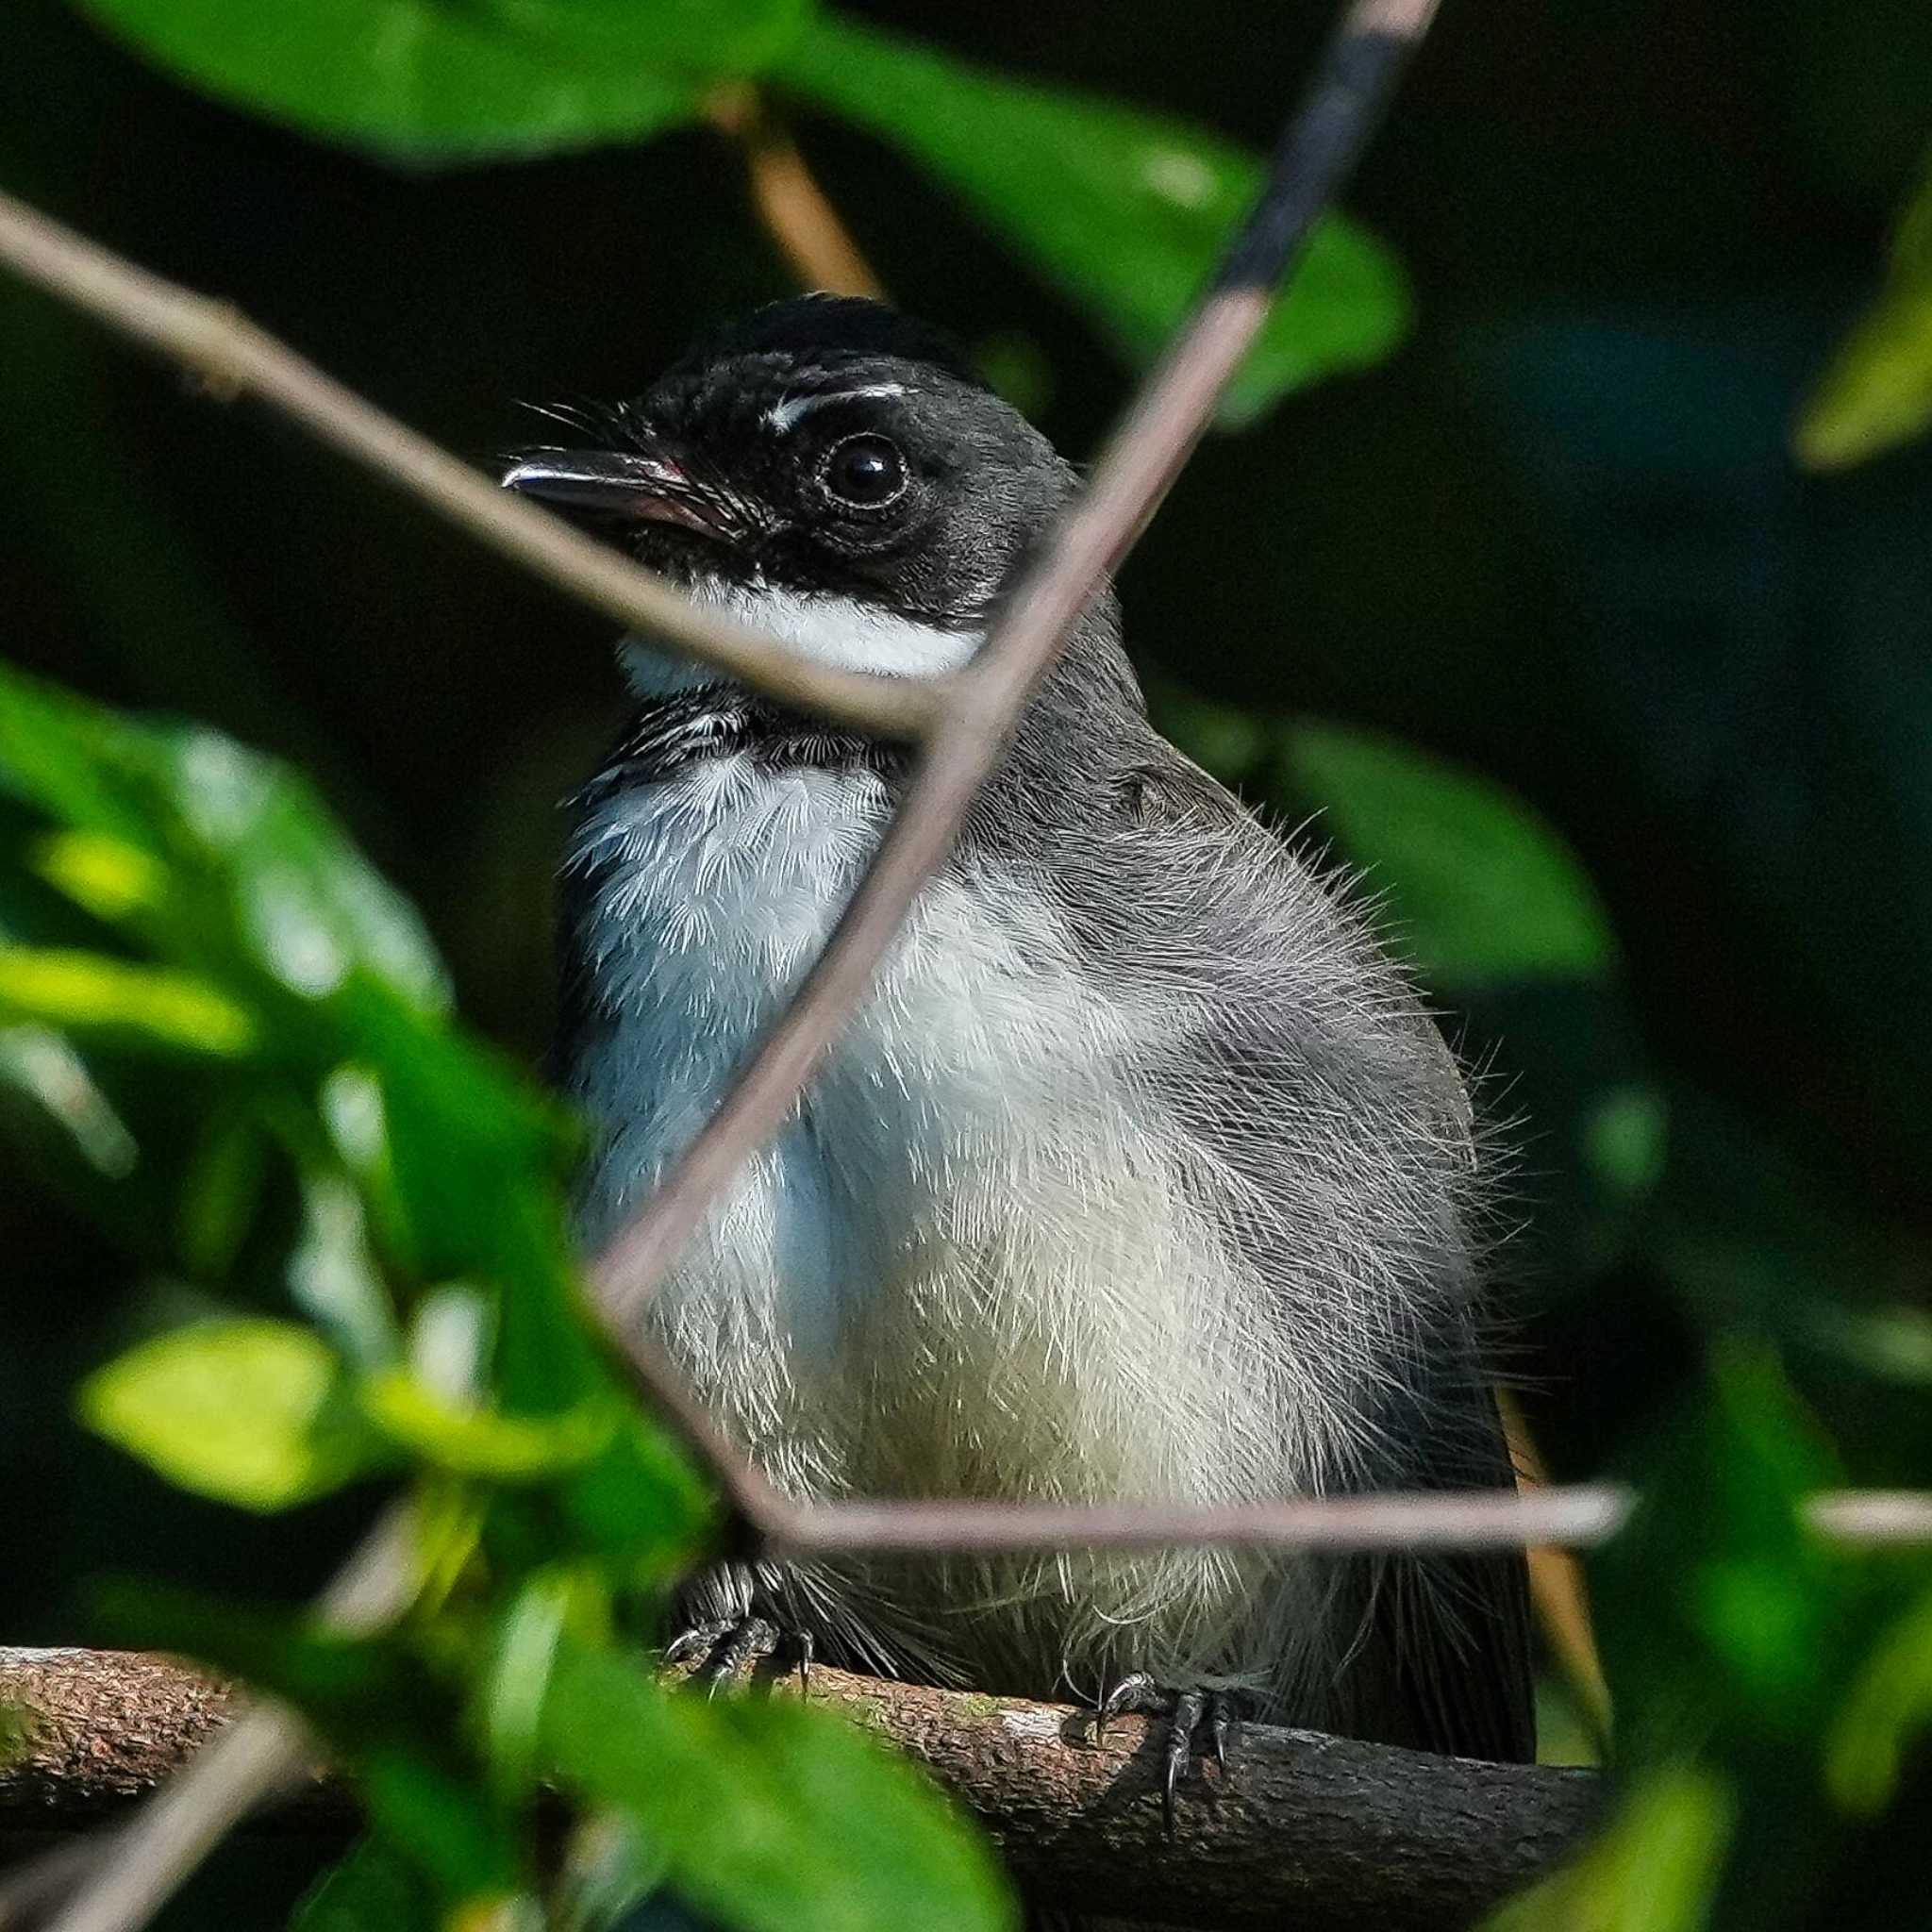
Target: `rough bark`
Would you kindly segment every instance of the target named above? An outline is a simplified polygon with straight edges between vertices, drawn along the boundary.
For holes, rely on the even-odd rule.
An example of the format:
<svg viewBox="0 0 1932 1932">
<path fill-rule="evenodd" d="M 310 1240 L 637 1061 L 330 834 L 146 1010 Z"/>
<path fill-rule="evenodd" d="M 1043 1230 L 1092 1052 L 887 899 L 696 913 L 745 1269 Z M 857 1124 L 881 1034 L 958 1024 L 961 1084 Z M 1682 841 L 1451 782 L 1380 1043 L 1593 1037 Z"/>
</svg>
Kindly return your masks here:
<svg viewBox="0 0 1932 1932">
<path fill-rule="evenodd" d="M 1031 1899 L 1110 1917 L 1218 1929 L 1293 1924 L 1299 1932 L 1448 1932 L 1553 1864 L 1580 1840 L 1595 1807 L 1599 1781 L 1591 1772 L 1475 1763 L 1288 1729 L 1248 1725 L 1235 1737 L 1227 1774 L 1202 1763 L 1182 1790 L 1174 1836 L 1164 1833 L 1158 1791 L 1159 1736 L 1144 1718 L 1120 1718 L 1096 1740 L 1089 1718 L 1068 1707 L 891 1683 L 818 1669 L 811 1691 L 921 1759 L 990 1829 Z M 12 1707 L 21 1736 L 0 1755 L 0 1833 L 81 1827 L 124 1810 L 227 1720 L 237 1699 L 225 1686 L 167 1660 L 124 1653 L 0 1650 L 0 1708 Z M 350 1801 L 321 1772 L 261 1814 L 261 1828 L 341 1826 Z"/>
</svg>

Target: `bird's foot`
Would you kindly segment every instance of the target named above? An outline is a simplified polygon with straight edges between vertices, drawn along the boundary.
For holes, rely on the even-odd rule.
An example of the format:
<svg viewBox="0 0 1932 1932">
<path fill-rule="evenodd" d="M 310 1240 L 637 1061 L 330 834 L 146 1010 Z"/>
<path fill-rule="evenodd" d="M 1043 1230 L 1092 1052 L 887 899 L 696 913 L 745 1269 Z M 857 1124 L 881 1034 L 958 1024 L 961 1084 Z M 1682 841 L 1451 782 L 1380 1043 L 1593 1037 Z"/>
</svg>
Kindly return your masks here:
<svg viewBox="0 0 1932 1932">
<path fill-rule="evenodd" d="M 815 1645 L 811 1632 L 791 1623 L 777 1605 L 759 1592 L 751 1604 L 736 1613 L 691 1623 L 673 1637 L 662 1654 L 667 1666 L 700 1658 L 704 1659 L 695 1674 L 706 1683 L 708 1696 L 736 1684 L 741 1675 L 765 1659 L 777 1657 L 795 1665 L 802 1695 L 808 1695 Z"/>
<path fill-rule="evenodd" d="M 1106 1694 L 1095 1712 L 1095 1732 L 1101 1734 L 1109 1719 L 1127 1711 L 1147 1713 L 1162 1720 L 1162 1809 L 1166 1828 L 1170 1836 L 1174 1828 L 1176 1793 L 1197 1753 L 1197 1734 L 1207 1732 L 1206 1749 L 1224 1775 L 1227 1770 L 1227 1752 L 1240 1713 L 1236 1693 L 1219 1690 L 1163 1686 L 1151 1674 L 1141 1671 L 1125 1676 Z"/>
</svg>

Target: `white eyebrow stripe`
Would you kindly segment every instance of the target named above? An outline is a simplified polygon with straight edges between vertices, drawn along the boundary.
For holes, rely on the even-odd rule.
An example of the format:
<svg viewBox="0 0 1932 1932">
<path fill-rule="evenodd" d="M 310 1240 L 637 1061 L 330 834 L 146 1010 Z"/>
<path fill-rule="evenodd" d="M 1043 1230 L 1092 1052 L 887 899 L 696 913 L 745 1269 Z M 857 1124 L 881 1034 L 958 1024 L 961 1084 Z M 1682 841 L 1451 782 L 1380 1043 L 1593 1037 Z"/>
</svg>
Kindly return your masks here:
<svg viewBox="0 0 1932 1932">
<path fill-rule="evenodd" d="M 848 400 L 900 397 L 906 393 L 905 386 L 895 383 L 884 383 L 841 391 L 809 393 L 783 399 L 766 413 L 763 420 L 769 427 L 778 434 L 788 433 L 804 415 L 824 405 Z"/>
</svg>

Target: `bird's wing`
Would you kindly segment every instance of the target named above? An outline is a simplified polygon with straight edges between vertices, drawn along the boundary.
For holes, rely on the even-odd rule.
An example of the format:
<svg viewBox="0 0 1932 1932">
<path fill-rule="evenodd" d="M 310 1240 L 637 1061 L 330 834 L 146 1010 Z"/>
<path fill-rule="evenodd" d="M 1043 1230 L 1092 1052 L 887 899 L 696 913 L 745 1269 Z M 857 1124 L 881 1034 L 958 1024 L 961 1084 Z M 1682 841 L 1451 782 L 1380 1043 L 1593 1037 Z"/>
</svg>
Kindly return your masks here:
<svg viewBox="0 0 1932 1932">
<path fill-rule="evenodd" d="M 1387 1360 L 1399 1370 L 1376 1406 L 1374 1453 L 1337 1487 L 1439 1490 L 1509 1487 L 1514 1474 L 1484 1357 L 1469 1224 L 1476 1184 L 1472 1104 L 1458 1066 L 1433 1022 L 1355 913 L 1221 785 L 1158 739 L 1124 768 L 1120 782 L 1126 807 L 1168 856 L 1163 880 L 1183 870 L 1200 881 L 1192 955 L 1241 974 L 1193 1050 L 1236 1074 L 1248 1104 L 1248 1119 L 1230 1124 L 1224 1108 L 1199 1108 L 1192 1131 L 1224 1138 L 1224 1158 L 1243 1167 L 1248 1185 L 1274 1190 L 1285 1227 L 1306 1214 L 1289 1150 L 1273 1164 L 1252 1153 L 1257 1126 L 1274 1141 L 1314 1063 L 1322 1094 L 1349 1093 L 1356 1143 L 1341 1153 L 1365 1183 L 1391 1197 L 1385 1250 L 1411 1271 L 1425 1345 L 1391 1348 Z M 1518 1760 L 1534 1757 L 1533 1671 L 1524 1559 L 1514 1553 L 1358 1560 L 1346 1588 L 1361 1610 L 1361 1640 L 1348 1671 L 1359 1688 L 1341 1701 L 1363 1734 L 1456 1755 Z M 1398 1230 L 1435 1226 L 1440 1257 Z M 1355 1238 L 1373 1248 L 1380 1238 L 1371 1211 Z M 1172 862 L 1176 844 L 1189 854 L 1186 868 Z"/>
</svg>

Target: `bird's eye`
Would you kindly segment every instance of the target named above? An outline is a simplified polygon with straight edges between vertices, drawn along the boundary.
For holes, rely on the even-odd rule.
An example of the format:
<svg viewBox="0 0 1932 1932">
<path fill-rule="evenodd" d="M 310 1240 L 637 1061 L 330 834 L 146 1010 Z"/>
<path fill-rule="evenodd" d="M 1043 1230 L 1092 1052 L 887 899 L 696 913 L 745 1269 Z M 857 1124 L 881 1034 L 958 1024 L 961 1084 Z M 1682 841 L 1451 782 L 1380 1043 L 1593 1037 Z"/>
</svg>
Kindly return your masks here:
<svg viewBox="0 0 1932 1932">
<path fill-rule="evenodd" d="M 894 443 L 879 434 L 861 434 L 848 437 L 834 446 L 825 458 L 821 473 L 824 486 L 832 496 L 849 506 L 874 509 L 890 504 L 905 491 L 908 480 L 903 458 Z"/>
</svg>

